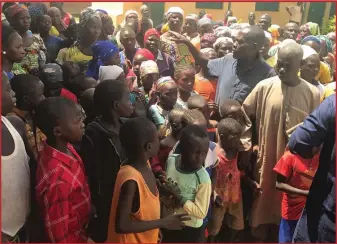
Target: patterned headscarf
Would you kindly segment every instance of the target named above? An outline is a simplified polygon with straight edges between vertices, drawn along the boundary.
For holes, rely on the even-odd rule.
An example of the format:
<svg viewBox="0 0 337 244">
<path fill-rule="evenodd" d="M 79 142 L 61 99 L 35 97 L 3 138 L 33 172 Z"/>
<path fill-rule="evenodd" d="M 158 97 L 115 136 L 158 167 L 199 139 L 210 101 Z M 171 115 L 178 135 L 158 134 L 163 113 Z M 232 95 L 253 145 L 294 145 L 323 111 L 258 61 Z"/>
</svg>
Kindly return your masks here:
<svg viewBox="0 0 337 244">
<path fill-rule="evenodd" d="M 223 37 L 231 37 L 231 29 L 229 27 L 225 26 L 222 26 L 218 27 L 214 30 L 215 34 L 218 38 Z"/>
<path fill-rule="evenodd" d="M 135 14 L 138 18 L 139 16 L 137 12 L 138 11 L 132 10 L 128 10 L 125 14 L 125 20 L 126 22 L 127 17 L 132 14 Z"/>
<path fill-rule="evenodd" d="M 307 42 L 312 41 L 318 44 L 319 45 L 321 45 L 320 39 L 318 37 L 311 35 L 312 36 L 308 36 L 304 38 L 301 42 L 302 45 L 306 43 Z"/>
<path fill-rule="evenodd" d="M 93 18 L 100 18 L 100 17 L 96 11 L 90 8 L 87 8 L 83 10 L 80 15 L 79 22 L 78 36 L 79 40 L 81 40 L 85 37 L 83 36 L 87 33 L 84 33 L 85 30 L 88 22 Z"/>
<path fill-rule="evenodd" d="M 228 16 L 227 25 L 228 26 L 230 27 L 232 24 L 237 23 L 237 18 L 233 16 L 230 16 L 229 18 Z"/>
<path fill-rule="evenodd" d="M 205 40 L 211 43 L 211 45 L 212 45 L 216 42 L 217 38 L 215 34 L 211 33 L 206 33 L 201 39 L 201 41 L 204 41 Z"/>
<path fill-rule="evenodd" d="M 157 63 L 152 60 L 148 60 L 143 62 L 142 63 L 140 67 L 140 79 L 143 80 L 147 75 L 152 74 L 159 74 L 159 71 Z"/>
<path fill-rule="evenodd" d="M 146 59 L 154 61 L 155 59 L 154 55 L 147 49 L 143 48 L 144 49 L 138 49 L 135 55 L 135 56 L 140 55 L 144 56 Z"/>
<path fill-rule="evenodd" d="M 200 53 L 207 55 L 208 53 L 214 51 L 214 52 L 216 51 L 212 48 L 204 48 L 200 50 Z"/>
<path fill-rule="evenodd" d="M 228 37 L 221 37 L 217 39 L 213 46 L 215 50 L 216 49 L 220 46 L 220 44 L 226 43 L 230 42 L 228 43 L 233 43 L 233 39 Z"/>
<path fill-rule="evenodd" d="M 332 50 L 332 44 L 330 39 L 325 35 L 317 35 L 319 36 L 315 36 L 321 41 L 322 44 L 323 42 L 323 45 L 326 45 L 327 50 L 328 54 L 330 52 L 331 54 Z"/>
<path fill-rule="evenodd" d="M 188 20 L 192 20 L 196 22 L 200 19 L 199 18 L 196 14 L 188 14 L 185 19 L 185 20 L 190 19 Z"/>
<path fill-rule="evenodd" d="M 308 25 L 310 30 L 311 34 L 315 36 L 318 35 L 320 35 L 320 29 L 318 24 L 317 23 L 309 22 L 305 25 Z"/>
<path fill-rule="evenodd" d="M 116 45 L 109 41 L 97 41 L 92 48 L 93 55 L 93 59 L 88 63 L 88 69 L 86 75 L 92 77 L 97 80 L 98 78 L 99 71 L 99 67 L 103 65 L 105 61 L 106 61 L 111 57 L 117 53 L 119 53 L 119 49 Z"/>
<path fill-rule="evenodd" d="M 23 11 L 28 11 L 27 7 L 25 6 L 27 5 L 21 4 L 16 4 L 11 6 L 5 10 L 5 14 L 8 19 L 8 20 L 12 20 L 12 18 Z"/>
<path fill-rule="evenodd" d="M 172 77 L 168 76 L 164 77 L 162 77 L 158 80 L 154 86 L 154 90 L 158 92 L 160 92 L 160 91 L 166 84 L 175 83 L 175 82 Z"/>
<path fill-rule="evenodd" d="M 158 31 L 154 28 L 147 30 L 144 35 L 144 42 L 146 42 L 150 36 L 154 35 L 155 36 L 158 38 L 160 38 L 160 33 L 159 35 Z"/>
</svg>

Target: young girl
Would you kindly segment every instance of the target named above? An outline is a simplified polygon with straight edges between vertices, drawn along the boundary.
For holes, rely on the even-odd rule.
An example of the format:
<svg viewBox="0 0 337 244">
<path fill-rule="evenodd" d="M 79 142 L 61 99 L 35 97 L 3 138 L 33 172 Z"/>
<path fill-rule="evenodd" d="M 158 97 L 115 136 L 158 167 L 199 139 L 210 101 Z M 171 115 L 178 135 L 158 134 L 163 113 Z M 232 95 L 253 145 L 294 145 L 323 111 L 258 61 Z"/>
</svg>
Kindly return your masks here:
<svg viewBox="0 0 337 244">
<path fill-rule="evenodd" d="M 177 184 L 180 190 L 180 194 L 174 191 L 170 191 L 179 204 L 172 206 L 174 213 L 188 213 L 191 218 L 191 220 L 185 222 L 186 226 L 182 231 L 163 231 L 165 242 L 180 243 L 189 243 L 204 242 L 204 231 L 203 220 L 206 216 L 208 211 L 212 188 L 211 185 L 211 180 L 207 172 L 203 166 L 209 147 L 209 139 L 205 130 L 196 125 L 189 125 L 182 130 L 180 141 L 180 154 L 172 154 L 168 159 L 166 169 L 167 178 L 170 179 Z"/>
<path fill-rule="evenodd" d="M 182 226 L 182 221 L 186 220 L 186 214 L 182 215 L 172 215 L 160 220 L 160 212 L 159 193 L 156 186 L 156 180 L 148 164 L 149 158 L 157 154 L 159 146 L 158 136 L 155 127 L 150 121 L 145 118 L 136 118 L 128 120 L 121 128 L 120 133 L 121 143 L 127 154 L 127 159 L 123 164 L 118 174 L 113 197 L 109 225 L 109 232 L 107 241 L 117 243 L 157 243 L 159 235 L 159 228 L 164 228 L 174 230 L 179 230 Z"/>
<path fill-rule="evenodd" d="M 157 99 L 156 103 L 150 106 L 149 111 L 149 116 L 156 126 L 158 130 L 162 130 L 165 126 L 167 130 L 168 120 L 168 116 L 169 112 L 173 109 L 176 103 L 177 99 L 177 85 L 171 77 L 164 77 L 160 78 L 155 86 L 153 95 L 155 95 Z M 163 136 L 166 137 L 166 132 Z"/>
<path fill-rule="evenodd" d="M 144 61 L 140 66 L 140 82 L 142 86 L 142 87 L 139 89 L 143 91 L 143 96 L 144 94 L 148 102 L 151 96 L 150 92 L 153 87 L 153 84 L 158 81 L 159 77 L 159 70 L 157 65 L 154 61 L 150 60 L 146 61 Z"/>
<path fill-rule="evenodd" d="M 187 100 L 192 96 L 196 94 L 193 89 L 194 87 L 196 70 L 191 66 L 181 65 L 177 65 L 175 71 L 174 78 L 178 86 L 178 95 L 177 104 L 182 107 L 182 108 L 187 109 Z"/>
</svg>

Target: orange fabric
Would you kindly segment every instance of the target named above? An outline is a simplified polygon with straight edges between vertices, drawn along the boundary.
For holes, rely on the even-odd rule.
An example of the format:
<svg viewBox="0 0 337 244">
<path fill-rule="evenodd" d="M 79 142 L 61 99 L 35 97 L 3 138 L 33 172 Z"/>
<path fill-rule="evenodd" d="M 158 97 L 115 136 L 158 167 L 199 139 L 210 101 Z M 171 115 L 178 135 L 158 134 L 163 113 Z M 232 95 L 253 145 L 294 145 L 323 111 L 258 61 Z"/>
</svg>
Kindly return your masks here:
<svg viewBox="0 0 337 244">
<path fill-rule="evenodd" d="M 214 102 L 215 100 L 216 91 L 217 85 L 217 80 L 208 80 L 207 78 L 201 77 L 198 75 L 196 75 L 195 80 L 194 89 L 198 94 L 203 96 L 208 102 Z"/>
<path fill-rule="evenodd" d="M 160 208 L 159 195 L 158 190 L 156 196 L 152 193 L 146 184 L 144 179 L 141 173 L 131 166 L 127 165 L 121 168 L 118 174 L 115 186 L 110 215 L 109 225 L 108 232 L 108 237 L 106 242 L 111 243 L 158 243 L 159 229 L 150 230 L 145 232 L 139 233 L 135 233 L 119 234 L 115 232 L 115 219 L 118 202 L 121 188 L 123 184 L 127 181 L 132 180 L 137 183 L 140 197 L 140 207 L 136 214 L 131 214 L 130 218 L 134 220 L 145 221 L 157 220 L 160 219 Z"/>
</svg>

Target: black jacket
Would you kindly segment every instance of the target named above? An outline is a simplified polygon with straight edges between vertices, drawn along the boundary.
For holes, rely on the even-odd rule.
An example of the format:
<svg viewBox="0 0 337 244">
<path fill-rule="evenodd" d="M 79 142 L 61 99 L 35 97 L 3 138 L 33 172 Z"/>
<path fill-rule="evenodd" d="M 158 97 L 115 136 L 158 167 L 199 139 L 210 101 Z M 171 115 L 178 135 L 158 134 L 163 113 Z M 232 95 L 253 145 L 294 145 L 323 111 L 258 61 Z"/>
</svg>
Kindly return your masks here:
<svg viewBox="0 0 337 244">
<path fill-rule="evenodd" d="M 92 219 L 89 225 L 89 236 L 96 242 L 105 242 L 107 238 L 109 219 L 115 182 L 121 163 L 125 159 L 119 139 L 118 135 L 107 130 L 102 124 L 99 119 L 97 119 L 87 125 L 87 127 L 81 145 L 80 154 L 84 163 L 89 182 L 91 193 L 92 203 L 96 209 L 97 217 Z"/>
</svg>

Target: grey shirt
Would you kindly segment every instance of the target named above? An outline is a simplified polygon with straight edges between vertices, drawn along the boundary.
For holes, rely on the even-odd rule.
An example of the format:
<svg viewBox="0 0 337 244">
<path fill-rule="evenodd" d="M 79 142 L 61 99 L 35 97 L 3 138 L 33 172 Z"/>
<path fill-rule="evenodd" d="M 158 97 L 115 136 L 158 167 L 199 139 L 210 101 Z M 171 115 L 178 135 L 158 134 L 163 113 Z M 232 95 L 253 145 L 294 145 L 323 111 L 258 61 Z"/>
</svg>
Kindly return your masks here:
<svg viewBox="0 0 337 244">
<path fill-rule="evenodd" d="M 229 54 L 224 57 L 216 59 L 210 60 L 208 63 L 208 71 L 210 75 L 218 77 L 218 82 L 217 86 L 215 102 L 220 106 L 224 101 L 228 99 L 232 99 L 236 100 L 242 104 L 246 98 L 253 89 L 259 82 L 263 80 L 271 77 L 276 76 L 276 72 L 264 61 L 260 58 L 253 67 L 248 70 L 238 73 L 237 72 L 237 59 L 234 59 L 232 54 Z"/>
</svg>

